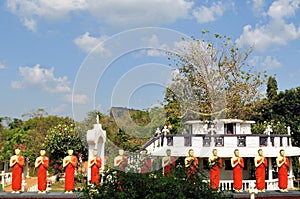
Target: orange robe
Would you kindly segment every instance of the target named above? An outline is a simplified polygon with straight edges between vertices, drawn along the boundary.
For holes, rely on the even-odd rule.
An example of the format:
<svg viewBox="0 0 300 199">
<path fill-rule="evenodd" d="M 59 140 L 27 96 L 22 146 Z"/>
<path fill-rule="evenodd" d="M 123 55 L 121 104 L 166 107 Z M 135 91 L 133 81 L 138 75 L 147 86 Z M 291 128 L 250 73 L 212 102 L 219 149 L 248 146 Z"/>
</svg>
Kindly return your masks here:
<svg viewBox="0 0 300 199">
<path fill-rule="evenodd" d="M 74 156 L 72 156 L 71 159 L 72 163 L 68 163 L 68 164 L 65 168 L 65 191 L 73 191 L 74 189 L 74 183 L 75 173 L 75 169 L 77 166 L 78 161 L 76 157 Z"/>
<path fill-rule="evenodd" d="M 120 165 L 118 165 L 118 168 L 119 170 L 124 172 L 126 167 L 128 163 L 128 158 L 125 156 L 123 156 L 122 163 L 121 162 L 120 164 L 118 163 L 122 160 L 120 159 L 115 162 Z"/>
<path fill-rule="evenodd" d="M 194 158 L 186 163 L 190 165 L 188 168 L 187 173 L 187 177 L 188 177 L 192 176 L 190 175 L 195 176 L 196 172 L 197 172 L 198 164 L 198 158 L 197 158 L 193 156 L 193 157 Z"/>
<path fill-rule="evenodd" d="M 99 183 L 100 179 L 100 174 L 99 169 L 101 168 L 102 164 L 102 162 L 100 158 L 98 157 L 95 158 L 97 159 L 94 159 L 90 160 L 90 164 L 92 164 L 93 163 L 93 165 L 91 167 L 91 183 L 97 183 L 95 184 Z M 97 161 L 94 163 L 92 162 L 95 160 Z"/>
<path fill-rule="evenodd" d="M 164 170 L 164 176 L 170 176 L 170 174 L 172 170 L 175 166 L 175 163 L 176 159 L 172 156 L 170 156 L 170 163 L 163 168 Z M 165 164 L 164 162 L 165 165 L 168 161 L 169 160 L 165 160 Z"/>
<path fill-rule="evenodd" d="M 286 163 L 282 165 L 282 166 L 278 168 L 278 185 L 280 189 L 287 189 L 288 183 L 288 168 L 290 167 L 290 163 L 288 158 L 284 157 L 286 159 Z M 283 159 L 279 161 L 280 164 L 285 160 Z"/>
<path fill-rule="evenodd" d="M 219 188 L 220 178 L 220 170 L 222 167 L 222 160 L 219 156 L 217 160 L 218 163 L 214 164 L 210 169 L 210 187 L 213 189 L 217 189 Z"/>
<path fill-rule="evenodd" d="M 268 166 L 267 159 L 268 158 L 263 157 L 263 159 L 259 160 L 257 160 L 257 164 L 263 161 L 264 162 L 257 167 L 256 168 L 256 187 L 258 190 L 262 190 L 265 189 L 265 174 L 266 176 L 265 171 Z"/>
<path fill-rule="evenodd" d="M 239 157 L 240 161 L 240 163 L 236 165 L 233 169 L 233 173 L 234 187 L 235 190 L 241 190 L 242 188 L 242 171 L 244 166 L 244 162 L 243 158 Z M 238 159 L 237 159 L 232 163 L 236 164 L 238 161 Z"/>
<path fill-rule="evenodd" d="M 149 173 L 152 167 L 152 162 L 150 158 L 144 158 L 146 159 L 142 160 L 141 171 L 142 174 Z"/>
<path fill-rule="evenodd" d="M 47 187 L 47 171 L 49 164 L 49 158 L 45 156 L 43 156 L 41 161 L 43 161 L 43 163 L 38 166 L 38 190 L 41 191 L 45 191 Z"/>
<path fill-rule="evenodd" d="M 22 178 L 22 173 L 24 164 L 24 160 L 25 161 L 23 156 L 20 155 L 16 158 L 18 159 L 18 163 L 14 164 L 14 166 L 12 166 L 12 190 L 15 191 L 19 191 L 21 190 Z M 12 161 L 13 163 L 16 162 L 16 159 Z"/>
<path fill-rule="evenodd" d="M 125 169 L 128 163 L 128 158 L 125 156 L 123 156 L 122 159 L 119 159 L 115 161 L 117 162 L 115 163 L 119 164 L 118 166 L 119 172 L 118 170 L 117 175 L 118 181 L 117 179 L 117 184 L 120 190 L 123 190 L 123 187 L 122 186 L 119 177 L 120 179 L 120 171 L 125 172 Z M 122 160 L 121 164 L 120 162 Z"/>
</svg>

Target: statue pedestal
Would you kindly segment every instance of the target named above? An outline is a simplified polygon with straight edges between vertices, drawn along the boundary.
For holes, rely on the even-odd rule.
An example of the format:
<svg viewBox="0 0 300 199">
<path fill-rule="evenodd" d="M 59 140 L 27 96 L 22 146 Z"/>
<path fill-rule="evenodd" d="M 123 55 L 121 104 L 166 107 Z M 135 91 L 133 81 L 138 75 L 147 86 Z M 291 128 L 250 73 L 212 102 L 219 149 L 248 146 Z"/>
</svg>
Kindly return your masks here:
<svg viewBox="0 0 300 199">
<path fill-rule="evenodd" d="M 102 162 L 101 170 L 103 170 L 105 163 L 105 157 L 104 159 L 105 151 L 106 133 L 106 131 L 102 129 L 102 125 L 98 123 L 96 124 L 94 124 L 94 128 L 92 130 L 88 130 L 87 133 L 88 152 L 88 158 L 90 159 L 94 157 L 93 152 L 95 150 L 99 151 L 97 155 L 101 158 Z M 91 172 L 89 167 L 88 171 L 88 175 L 87 177 L 88 183 L 91 179 Z"/>
</svg>

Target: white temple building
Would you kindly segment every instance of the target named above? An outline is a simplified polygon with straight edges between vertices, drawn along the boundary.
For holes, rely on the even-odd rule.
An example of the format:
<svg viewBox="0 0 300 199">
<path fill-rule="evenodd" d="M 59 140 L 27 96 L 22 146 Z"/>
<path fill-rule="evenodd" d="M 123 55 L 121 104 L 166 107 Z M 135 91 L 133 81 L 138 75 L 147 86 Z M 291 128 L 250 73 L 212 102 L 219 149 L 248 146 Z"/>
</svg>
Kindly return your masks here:
<svg viewBox="0 0 300 199">
<path fill-rule="evenodd" d="M 209 170 L 207 166 L 207 158 L 212 155 L 212 149 L 217 149 L 219 157 L 222 157 L 224 166 L 221 170 L 221 177 L 220 188 L 223 190 L 233 190 L 233 179 L 232 168 L 230 163 L 230 159 L 234 154 L 234 149 L 239 149 L 240 153 L 240 157 L 244 157 L 245 166 L 243 172 L 243 189 L 246 190 L 255 185 L 255 179 L 254 158 L 258 153 L 258 149 L 262 149 L 264 155 L 268 160 L 268 168 L 266 174 L 266 190 L 278 190 L 278 183 L 276 161 L 276 157 L 278 157 L 281 149 L 285 149 L 285 156 L 289 158 L 291 164 L 289 172 L 288 183 L 288 188 L 292 188 L 294 187 L 293 183 L 294 177 L 292 169 L 292 164 L 294 164 L 291 159 L 293 156 L 300 157 L 300 148 L 292 146 L 291 137 L 291 133 L 288 126 L 288 134 L 272 134 L 272 130 L 269 126 L 262 134 L 252 134 L 250 125 L 256 123 L 253 121 L 248 121 L 236 119 L 221 119 L 210 122 L 212 123 L 200 121 L 187 121 L 186 124 L 188 126 L 189 130 L 179 134 L 175 134 L 161 135 L 154 137 L 141 148 L 146 149 L 151 156 L 165 156 L 167 149 L 171 149 L 172 156 L 179 157 L 184 157 L 188 155 L 188 150 L 193 149 L 196 157 L 199 157 L 200 163 L 199 161 L 200 168 L 209 175 Z"/>
</svg>

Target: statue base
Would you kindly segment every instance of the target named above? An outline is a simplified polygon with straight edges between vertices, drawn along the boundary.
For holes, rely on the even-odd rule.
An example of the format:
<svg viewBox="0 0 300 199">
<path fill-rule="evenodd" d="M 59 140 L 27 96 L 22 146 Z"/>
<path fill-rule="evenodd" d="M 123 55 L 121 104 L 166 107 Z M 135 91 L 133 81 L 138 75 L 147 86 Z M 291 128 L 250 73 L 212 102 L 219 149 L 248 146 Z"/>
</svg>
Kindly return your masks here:
<svg viewBox="0 0 300 199">
<path fill-rule="evenodd" d="M 66 192 L 51 192 L 43 194 L 39 194 L 38 192 L 24 192 L 18 193 L 4 192 L 0 192 L 0 198 L 12 199 L 23 198 L 37 199 L 41 198 L 46 199 L 53 199 L 51 198 L 60 199 L 84 199 L 84 197 L 83 193 L 75 192 L 67 194 L 64 193 Z"/>
</svg>

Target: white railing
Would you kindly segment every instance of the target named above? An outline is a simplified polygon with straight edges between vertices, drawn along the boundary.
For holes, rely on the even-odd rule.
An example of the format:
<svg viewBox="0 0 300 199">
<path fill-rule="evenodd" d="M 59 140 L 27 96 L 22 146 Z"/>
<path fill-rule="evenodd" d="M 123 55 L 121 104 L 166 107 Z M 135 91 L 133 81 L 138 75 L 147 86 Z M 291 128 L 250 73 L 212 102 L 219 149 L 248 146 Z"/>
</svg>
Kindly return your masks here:
<svg viewBox="0 0 300 199">
<path fill-rule="evenodd" d="M 220 189 L 222 190 L 231 191 L 229 190 L 234 190 L 233 185 L 233 180 L 220 180 Z M 270 180 L 266 180 L 266 190 L 279 190 L 278 185 L 278 179 L 274 179 Z M 243 186 L 243 190 L 246 191 L 250 189 L 251 187 L 255 187 L 256 183 L 256 180 L 243 180 L 242 182 Z M 293 186 L 293 180 L 294 176 L 289 176 L 288 179 L 288 188 L 292 188 Z"/>
<path fill-rule="evenodd" d="M 147 151 L 154 151 L 158 148 L 168 146 L 187 147 L 191 146 L 191 147 L 195 146 L 206 147 L 243 147 L 258 147 L 256 148 L 263 147 L 271 146 L 278 147 L 291 147 L 291 135 L 271 135 L 269 136 L 264 134 L 256 135 L 252 134 L 248 135 L 244 134 L 238 135 L 226 135 L 218 134 L 210 135 L 178 134 L 174 135 L 170 134 L 163 138 L 163 145 L 161 145 L 161 141 L 162 137 L 157 138 L 150 141 L 146 147 Z"/>
<path fill-rule="evenodd" d="M 12 172 L 8 172 L 6 173 L 5 171 L 1 171 L 0 175 L 1 177 L 1 183 L 3 188 L 5 188 L 3 187 L 12 183 Z"/>
<path fill-rule="evenodd" d="M 27 192 L 37 192 L 38 190 L 38 185 L 33 185 L 35 186 L 31 186 L 31 187 L 27 189 Z"/>
<path fill-rule="evenodd" d="M 220 189 L 222 190 L 231 191 L 229 190 L 234 190 L 233 184 L 233 180 L 221 180 L 220 183 Z M 245 191 L 247 191 L 251 186 L 252 188 L 254 184 L 255 186 L 255 180 L 243 180 L 242 183 L 243 187 L 241 188 Z"/>
</svg>

